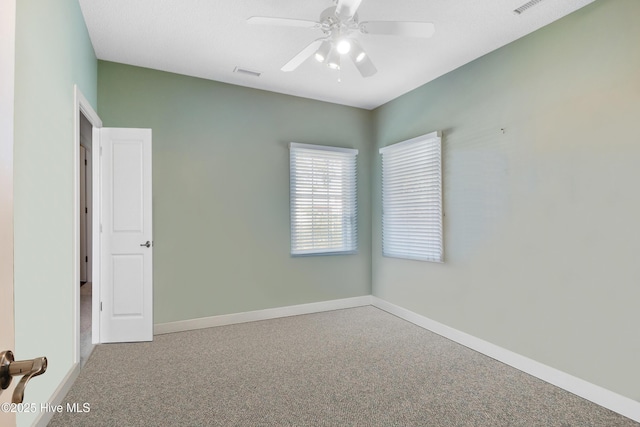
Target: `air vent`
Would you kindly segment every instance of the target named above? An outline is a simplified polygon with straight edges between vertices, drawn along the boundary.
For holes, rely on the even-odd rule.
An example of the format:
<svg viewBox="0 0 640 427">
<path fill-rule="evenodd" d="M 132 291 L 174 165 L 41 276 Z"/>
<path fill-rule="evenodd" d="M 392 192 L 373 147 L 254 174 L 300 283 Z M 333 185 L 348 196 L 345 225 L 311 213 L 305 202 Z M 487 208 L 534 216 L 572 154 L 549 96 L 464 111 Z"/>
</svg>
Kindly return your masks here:
<svg viewBox="0 0 640 427">
<path fill-rule="evenodd" d="M 254 71 L 249 70 L 238 67 L 235 67 L 233 71 L 236 73 L 247 75 L 255 77 L 259 77 L 261 74 L 260 72 Z"/>
<path fill-rule="evenodd" d="M 543 1 L 544 0 L 532 0 L 522 5 L 513 11 L 514 13 L 519 15 Z"/>
</svg>

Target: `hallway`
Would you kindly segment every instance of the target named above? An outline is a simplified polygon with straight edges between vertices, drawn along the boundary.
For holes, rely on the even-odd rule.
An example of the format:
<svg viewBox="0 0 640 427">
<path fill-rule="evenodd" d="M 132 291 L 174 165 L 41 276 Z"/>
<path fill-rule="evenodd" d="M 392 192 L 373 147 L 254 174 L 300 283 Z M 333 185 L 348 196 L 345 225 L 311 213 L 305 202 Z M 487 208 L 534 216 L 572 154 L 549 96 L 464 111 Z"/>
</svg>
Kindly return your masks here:
<svg viewBox="0 0 640 427">
<path fill-rule="evenodd" d="M 91 342 L 92 320 L 91 306 L 92 302 L 92 283 L 89 282 L 82 285 L 80 289 L 80 361 L 82 368 L 84 366 L 95 346 Z"/>
</svg>

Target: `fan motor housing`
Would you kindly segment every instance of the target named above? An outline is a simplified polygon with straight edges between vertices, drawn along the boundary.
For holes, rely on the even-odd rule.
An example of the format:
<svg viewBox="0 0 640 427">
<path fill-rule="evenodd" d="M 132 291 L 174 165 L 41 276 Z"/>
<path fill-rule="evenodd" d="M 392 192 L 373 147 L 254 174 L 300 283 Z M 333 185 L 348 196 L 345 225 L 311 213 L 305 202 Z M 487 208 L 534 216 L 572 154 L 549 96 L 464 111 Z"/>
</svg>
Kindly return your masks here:
<svg viewBox="0 0 640 427">
<path fill-rule="evenodd" d="M 336 7 L 334 6 L 326 9 L 320 14 L 320 19 L 321 29 L 325 34 L 330 35 L 336 30 L 345 33 L 350 30 L 358 29 L 358 17 L 357 13 L 348 21 L 344 21 L 337 17 L 336 12 Z"/>
</svg>

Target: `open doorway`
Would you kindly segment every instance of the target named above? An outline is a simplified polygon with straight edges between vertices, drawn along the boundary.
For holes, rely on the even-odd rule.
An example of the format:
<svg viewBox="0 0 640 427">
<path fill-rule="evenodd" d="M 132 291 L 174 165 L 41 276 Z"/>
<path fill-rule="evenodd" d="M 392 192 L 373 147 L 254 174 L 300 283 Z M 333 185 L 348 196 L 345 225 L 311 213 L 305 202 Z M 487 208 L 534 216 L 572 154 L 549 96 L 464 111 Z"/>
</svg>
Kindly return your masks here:
<svg viewBox="0 0 640 427">
<path fill-rule="evenodd" d="M 95 344 L 100 342 L 99 330 L 100 248 L 100 235 L 99 202 L 100 198 L 99 161 L 100 150 L 98 133 L 103 124 L 97 114 L 77 86 L 74 85 L 74 121 L 75 133 L 73 142 L 74 158 L 74 206 L 73 213 L 74 235 L 73 277 L 74 335 L 74 366 L 79 370 L 88 359 Z"/>
<path fill-rule="evenodd" d="M 107 342 L 147 341 L 153 340 L 152 202 L 151 177 L 151 129 L 103 128 L 100 118 L 78 88 L 74 86 L 75 110 L 74 114 L 75 132 L 73 145 L 74 153 L 74 207 L 73 211 L 74 237 L 73 275 L 74 323 L 74 369 L 79 370 L 89 358 L 95 344 Z M 114 262 L 114 239 L 121 239 L 121 235 L 128 235 L 126 254 L 134 254 L 140 262 L 134 265 L 120 257 Z M 139 204 L 130 202 L 139 197 Z M 138 211 L 132 210 L 130 206 L 138 206 Z M 114 228 L 114 216 L 119 220 Z M 103 270 L 103 264 L 109 268 Z"/>
<path fill-rule="evenodd" d="M 80 146 L 79 151 L 79 241 L 80 250 L 79 255 L 80 279 L 79 283 L 80 291 L 80 362 L 83 367 L 93 349 L 92 338 L 92 292 L 93 288 L 92 271 L 93 258 L 92 247 L 92 214 L 93 199 L 92 188 L 92 140 L 93 126 L 80 110 L 79 115 L 80 132 L 79 137 Z"/>
</svg>

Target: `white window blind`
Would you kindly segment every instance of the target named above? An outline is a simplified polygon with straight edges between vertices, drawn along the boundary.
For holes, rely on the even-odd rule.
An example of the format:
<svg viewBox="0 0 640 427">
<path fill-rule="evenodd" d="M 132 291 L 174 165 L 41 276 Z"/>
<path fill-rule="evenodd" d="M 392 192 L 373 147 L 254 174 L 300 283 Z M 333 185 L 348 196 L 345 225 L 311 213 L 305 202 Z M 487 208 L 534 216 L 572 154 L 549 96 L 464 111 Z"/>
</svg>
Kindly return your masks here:
<svg viewBox="0 0 640 427">
<path fill-rule="evenodd" d="M 290 143 L 290 206 L 291 228 L 291 255 L 298 255 L 352 253 L 357 250 L 357 195 L 356 162 L 358 150 L 343 148 L 294 143 Z"/>
<path fill-rule="evenodd" d="M 443 262 L 442 200 L 441 155 L 441 137 L 438 131 L 383 148 L 379 151 L 382 156 L 382 204 L 383 210 L 382 239 L 384 256 L 438 262 Z"/>
</svg>

